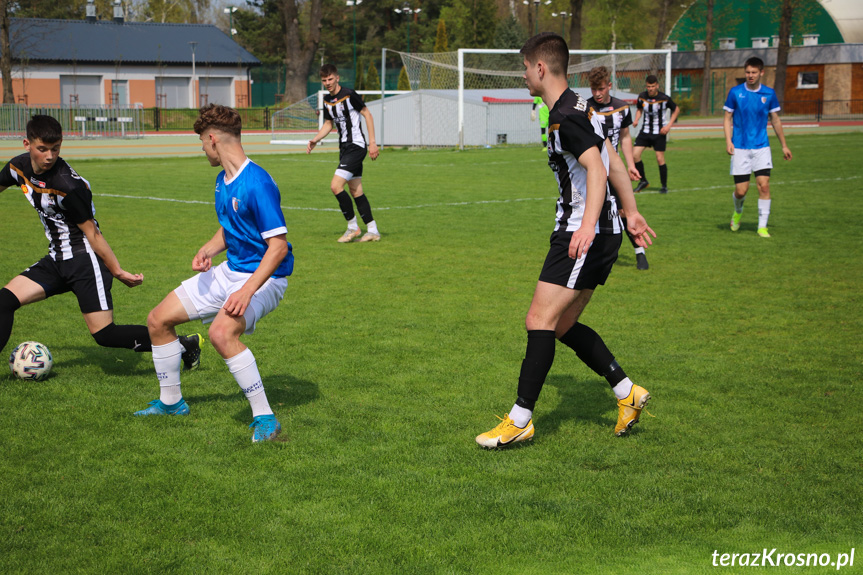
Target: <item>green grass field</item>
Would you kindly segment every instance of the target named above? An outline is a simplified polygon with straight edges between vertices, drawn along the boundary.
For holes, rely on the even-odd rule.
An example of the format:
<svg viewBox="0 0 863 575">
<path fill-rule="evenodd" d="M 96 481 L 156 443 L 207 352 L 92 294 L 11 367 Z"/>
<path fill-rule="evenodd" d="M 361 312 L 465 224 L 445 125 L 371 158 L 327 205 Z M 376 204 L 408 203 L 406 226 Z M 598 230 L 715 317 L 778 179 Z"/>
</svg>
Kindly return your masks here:
<svg viewBox="0 0 863 575">
<path fill-rule="evenodd" d="M 613 437 L 617 408 L 608 385 L 561 345 L 536 409 L 534 442 L 508 450 L 481 451 L 473 436 L 492 427 L 512 404 L 526 340 L 523 323 L 553 226 L 555 185 L 540 148 L 459 151 L 386 151 L 376 163 L 366 162 L 364 185 L 385 238 L 378 244 L 336 244 L 345 224 L 328 187 L 337 156 L 325 153 L 260 156 L 259 161 L 278 181 L 296 264 L 284 301 L 245 341 L 256 355 L 269 398 L 283 426 L 283 442 L 251 445 L 251 411 L 220 357 L 207 345 L 201 369 L 183 376 L 183 390 L 193 412 L 186 418 L 132 418 L 159 391 L 149 355 L 101 348 L 91 340 L 71 293 L 20 309 L 6 354 L 24 339 L 44 342 L 55 355 L 55 371 L 45 383 L 0 379 L 0 573 L 688 573 L 835 572 L 836 567 L 713 568 L 713 553 L 830 553 L 833 559 L 860 545 L 863 485 L 861 386 L 863 251 L 857 226 L 863 217 L 859 160 L 863 134 L 789 136 L 793 162 L 776 161 L 769 240 L 756 236 L 757 192 L 751 189 L 740 232 L 729 232 L 732 186 L 722 139 L 675 140 L 668 151 L 671 194 L 640 193 L 639 207 L 659 236 L 649 253 L 650 271 L 637 271 L 627 242 L 606 286 L 599 288 L 581 320 L 600 333 L 630 377 L 654 397 L 631 437 Z M 146 275 L 143 287 L 114 286 L 115 320 L 135 324 L 190 272 L 192 255 L 218 228 L 211 200 L 216 171 L 201 158 L 73 162 L 94 189 L 98 221 L 125 269 Z M 45 254 L 47 243 L 33 209 L 12 188 L 0 196 L 0 282 L 5 282 Z M 651 151 L 644 154 L 649 180 L 659 183 Z M 860 572 L 862 550 L 844 571 Z"/>
</svg>

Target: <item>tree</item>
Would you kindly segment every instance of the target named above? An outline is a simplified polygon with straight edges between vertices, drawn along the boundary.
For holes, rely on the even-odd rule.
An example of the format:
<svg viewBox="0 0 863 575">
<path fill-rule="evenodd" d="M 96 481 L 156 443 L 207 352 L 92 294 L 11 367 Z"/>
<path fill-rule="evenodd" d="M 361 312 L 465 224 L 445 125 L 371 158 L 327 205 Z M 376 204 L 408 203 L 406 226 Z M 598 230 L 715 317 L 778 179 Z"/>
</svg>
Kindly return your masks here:
<svg viewBox="0 0 863 575">
<path fill-rule="evenodd" d="M 704 54 L 704 61 L 700 107 L 700 115 L 705 116 L 709 115 L 710 96 L 711 88 L 711 56 L 713 37 L 713 22 L 714 0 L 706 0 L 706 48 Z"/>
<path fill-rule="evenodd" d="M 572 50 L 578 50 L 582 49 L 583 37 L 583 12 L 584 0 L 570 0 L 570 25 L 568 46 Z"/>
<path fill-rule="evenodd" d="M 524 30 L 517 20 L 518 19 L 508 16 L 498 22 L 495 32 L 493 47 L 499 49 L 520 49 L 526 40 L 527 36 Z"/>
<path fill-rule="evenodd" d="M 448 41 L 445 20 L 441 17 L 438 22 L 434 47 L 433 49 L 434 53 L 448 52 Z"/>
<path fill-rule="evenodd" d="M 777 58 L 774 83 L 774 89 L 780 105 L 784 104 L 785 82 L 786 82 L 788 54 L 790 50 L 789 38 L 794 10 L 795 6 L 793 0 L 782 0 L 782 7 L 781 16 L 779 24 L 779 43 L 777 51 Z"/>
<path fill-rule="evenodd" d="M 322 0 L 275 0 L 282 18 L 283 29 L 285 41 L 286 91 L 286 97 L 289 102 L 298 102 L 306 97 L 307 87 L 306 82 L 310 72 L 312 61 L 320 43 L 321 35 Z M 301 15 L 306 25 L 301 26 Z M 305 9 L 302 15 L 301 8 Z M 372 84 L 370 77 L 368 82 Z"/>
<path fill-rule="evenodd" d="M 662 46 L 668 33 L 668 20 L 670 8 L 673 0 L 657 0 L 658 12 L 657 33 L 654 45 L 654 49 L 660 49 Z"/>
<path fill-rule="evenodd" d="M 407 91 L 411 90 L 411 87 L 409 79 L 406 68 L 403 66 L 401 69 L 398 79 L 397 90 L 402 91 L 402 90 Z"/>
<path fill-rule="evenodd" d="M 9 0 L 0 0 L 0 50 L 2 50 L 2 54 L 0 54 L 0 74 L 2 74 L 3 104 L 14 104 L 14 96 L 12 84 L 12 61 L 11 52 L 10 29 Z"/>
<path fill-rule="evenodd" d="M 494 0 L 453 0 L 452 4 L 441 9 L 441 17 L 453 23 L 454 42 L 457 47 L 464 48 L 488 48 L 493 42 L 496 26 L 496 8 Z"/>
<path fill-rule="evenodd" d="M 373 61 L 370 61 L 368 69 L 366 73 L 365 80 L 368 89 L 379 90 L 381 85 L 380 75 Z M 364 98 L 367 102 L 381 98 L 377 95 L 368 95 L 368 97 Z"/>
</svg>

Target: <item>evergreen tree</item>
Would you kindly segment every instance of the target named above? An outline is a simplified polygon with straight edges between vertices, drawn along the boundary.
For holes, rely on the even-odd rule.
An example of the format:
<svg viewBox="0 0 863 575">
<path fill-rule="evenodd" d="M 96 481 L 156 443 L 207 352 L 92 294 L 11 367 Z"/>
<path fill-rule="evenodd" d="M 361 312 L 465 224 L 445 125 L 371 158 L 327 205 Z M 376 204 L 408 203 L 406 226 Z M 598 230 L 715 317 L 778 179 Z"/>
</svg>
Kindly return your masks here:
<svg viewBox="0 0 863 575">
<path fill-rule="evenodd" d="M 493 45 L 495 49 L 520 49 L 527 39 L 527 35 L 524 30 L 515 17 L 510 15 L 500 21 L 496 27 Z"/>
<path fill-rule="evenodd" d="M 363 63 L 361 59 L 357 65 L 357 77 L 354 84 L 354 90 L 365 90 L 367 89 L 376 90 L 380 88 L 380 86 L 374 86 L 367 88 L 365 84 L 365 80 L 363 72 Z"/>
<path fill-rule="evenodd" d="M 433 51 L 435 53 L 448 52 L 448 41 L 446 27 L 444 19 L 440 18 L 438 23 L 435 42 Z"/>
<path fill-rule="evenodd" d="M 408 75 L 405 67 L 403 66 L 400 72 L 398 81 L 397 90 L 403 90 L 407 91 L 412 89 L 411 88 Z"/>
<path fill-rule="evenodd" d="M 374 61 L 370 61 L 370 63 L 364 81 L 368 89 L 374 89 L 379 90 L 381 83 L 379 72 L 375 66 Z M 379 99 L 380 95 L 369 95 L 363 100 L 370 101 Z"/>
</svg>

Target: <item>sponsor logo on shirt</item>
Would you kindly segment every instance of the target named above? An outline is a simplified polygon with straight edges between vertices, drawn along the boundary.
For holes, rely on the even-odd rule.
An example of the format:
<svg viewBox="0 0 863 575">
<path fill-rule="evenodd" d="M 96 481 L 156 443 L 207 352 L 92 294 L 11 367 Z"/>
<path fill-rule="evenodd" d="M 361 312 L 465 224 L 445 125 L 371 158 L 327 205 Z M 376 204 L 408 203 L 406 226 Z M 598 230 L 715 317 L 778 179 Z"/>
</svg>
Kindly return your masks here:
<svg viewBox="0 0 863 575">
<path fill-rule="evenodd" d="M 36 179 L 33 177 L 31 177 L 30 180 L 32 184 L 38 187 L 43 189 L 46 188 L 46 183 Z"/>
</svg>

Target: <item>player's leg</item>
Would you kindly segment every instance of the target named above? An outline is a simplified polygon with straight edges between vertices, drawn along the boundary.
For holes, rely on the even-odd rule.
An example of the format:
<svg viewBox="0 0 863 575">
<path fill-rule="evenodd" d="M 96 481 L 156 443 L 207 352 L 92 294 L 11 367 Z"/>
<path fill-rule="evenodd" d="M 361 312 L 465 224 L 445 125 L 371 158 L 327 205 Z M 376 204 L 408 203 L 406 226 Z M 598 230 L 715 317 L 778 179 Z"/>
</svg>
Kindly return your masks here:
<svg viewBox="0 0 863 575">
<path fill-rule="evenodd" d="M 46 299 L 45 289 L 38 283 L 22 275 L 18 275 L 9 282 L 4 288 L 0 289 L 0 351 L 4 348 L 10 338 L 14 322 L 14 313 L 20 307 Z"/>
<path fill-rule="evenodd" d="M 331 181 L 331 190 L 335 196 L 341 211 L 347 223 L 347 230 L 337 241 L 341 243 L 351 242 L 355 238 L 359 236 L 361 232 L 358 225 L 351 196 L 345 188 L 348 178 L 352 176 L 340 168 L 333 177 Z"/>
<path fill-rule="evenodd" d="M 367 232 L 360 240 L 360 242 L 379 241 L 381 236 L 376 223 L 372 214 L 372 210 L 368 199 L 363 190 L 361 177 L 356 177 L 347 182 L 350 192 L 356 204 L 357 211 L 367 227 Z"/>
<path fill-rule="evenodd" d="M 770 175 L 770 169 L 760 170 L 755 172 L 757 189 L 759 193 L 758 208 L 758 235 L 762 237 L 770 237 L 767 228 L 771 205 L 770 187 L 769 183 Z"/>
<path fill-rule="evenodd" d="M 632 235 L 628 233 L 628 222 L 624 212 L 621 208 L 620 213 L 621 219 L 623 226 L 624 233 L 633 247 L 636 260 L 636 265 L 638 270 L 645 270 L 649 269 L 649 264 L 646 257 L 646 251 L 644 247 L 638 245 Z"/>
<path fill-rule="evenodd" d="M 641 177 L 633 192 L 638 193 L 650 185 L 646 178 L 644 165 L 642 159 L 642 155 L 649 142 L 647 141 L 646 137 L 639 134 L 636 138 L 636 144 L 633 149 L 633 159 L 635 167 Z"/>
<path fill-rule="evenodd" d="M 287 285 L 287 280 L 270 278 L 254 295 L 243 317 L 230 316 L 222 308 L 216 316 L 210 329 L 210 338 L 216 351 L 222 356 L 235 380 L 249 402 L 252 411 L 253 421 L 250 427 L 254 428 L 252 442 L 274 439 L 282 429 L 269 404 L 254 355 L 239 339 L 245 333 L 253 333 L 259 320 L 276 308 L 283 295 Z M 236 282 L 232 290 L 238 289 L 244 282 Z"/>
<path fill-rule="evenodd" d="M 752 169 L 751 156 L 751 150 L 739 149 L 735 149 L 735 153 L 731 158 L 731 167 L 730 172 L 734 180 L 735 188 L 733 195 L 734 211 L 731 218 L 730 227 L 732 231 L 737 231 L 740 225 L 745 197 L 749 187 L 749 183 Z"/>
<path fill-rule="evenodd" d="M 658 136 L 655 147 L 655 151 L 660 177 L 661 184 L 660 193 L 667 193 L 668 191 L 667 185 L 668 177 L 667 178 L 668 171 L 665 158 L 666 140 L 666 136 Z"/>
</svg>

